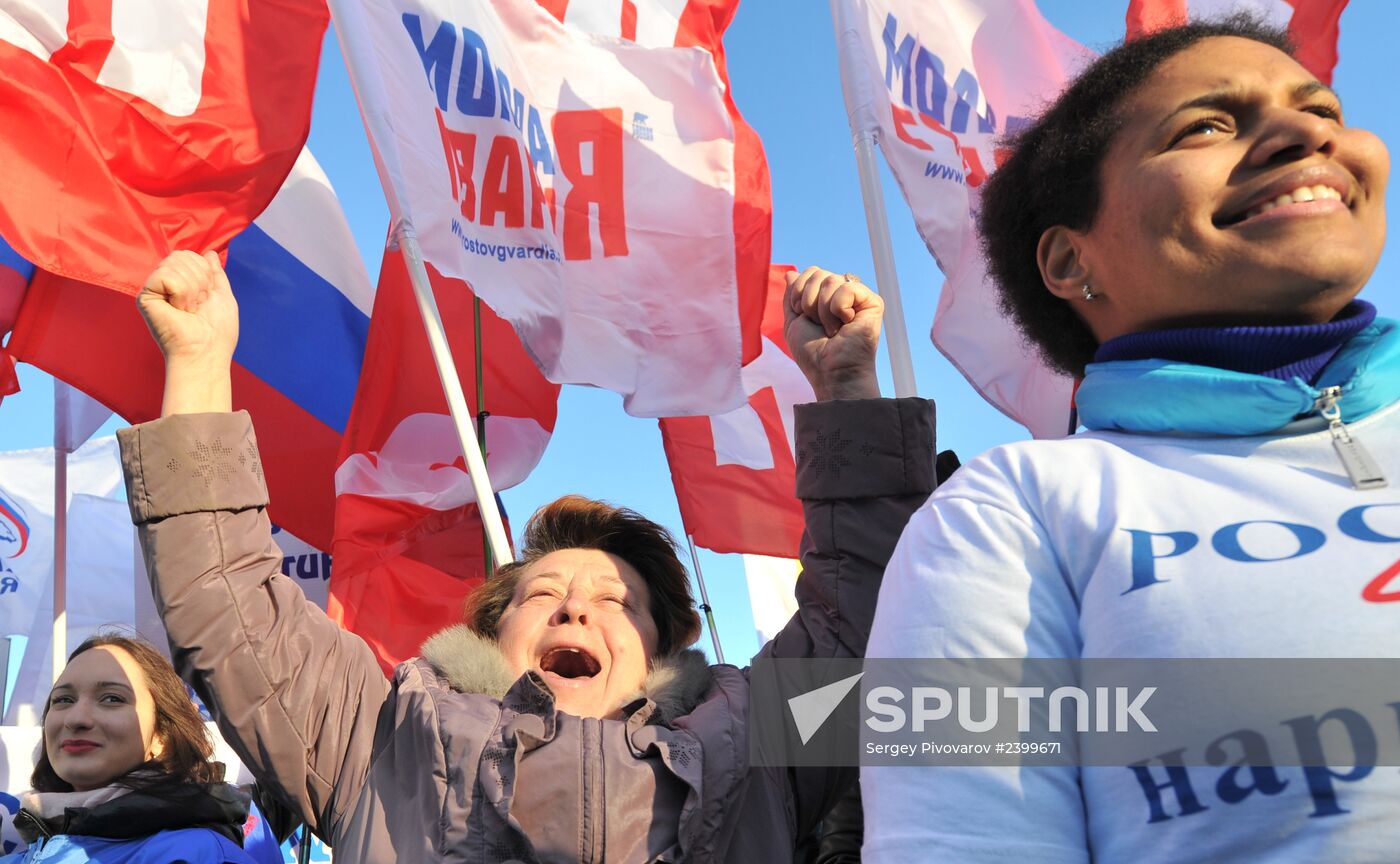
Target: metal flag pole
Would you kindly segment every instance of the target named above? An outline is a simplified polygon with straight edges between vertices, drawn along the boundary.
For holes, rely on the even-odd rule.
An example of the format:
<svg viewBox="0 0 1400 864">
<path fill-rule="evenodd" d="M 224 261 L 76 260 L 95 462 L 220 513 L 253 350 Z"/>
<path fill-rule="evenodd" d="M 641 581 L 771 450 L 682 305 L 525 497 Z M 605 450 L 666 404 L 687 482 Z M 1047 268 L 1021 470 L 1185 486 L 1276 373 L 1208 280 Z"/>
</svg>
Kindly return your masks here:
<svg viewBox="0 0 1400 864">
<path fill-rule="evenodd" d="M 705 581 L 700 566 L 693 538 L 690 534 L 686 534 L 687 542 L 698 584 L 701 597 L 700 608 L 704 613 L 711 635 L 717 661 L 722 664 L 725 662 L 712 608 L 709 602 Z"/>
<path fill-rule="evenodd" d="M 432 354 L 466 462 L 491 553 L 495 561 L 506 562 L 514 560 L 487 471 L 483 454 L 447 339 L 440 313 L 432 293 L 426 268 L 413 226 L 400 218 L 395 230 L 424 324 Z"/>
<path fill-rule="evenodd" d="M 895 391 L 897 397 L 917 396 L 917 390 L 886 212 L 875 152 L 878 141 L 878 130 L 873 123 L 865 124 L 856 120 L 856 113 L 866 113 L 861 96 L 853 91 L 855 86 L 846 62 L 847 52 L 844 43 L 859 37 L 859 33 L 845 22 L 844 0 L 830 0 L 841 72 L 842 86 L 852 133 L 860 186 L 875 272 L 876 288 L 888 308 L 884 323 Z"/>
<path fill-rule="evenodd" d="M 55 446 L 54 457 L 54 507 L 53 599 L 52 638 L 52 681 L 56 684 L 66 664 L 67 651 L 66 594 L 67 477 L 67 450 Z"/>
<path fill-rule="evenodd" d="M 429 344 L 468 469 L 490 550 L 498 562 L 512 561 L 513 556 L 487 472 L 482 453 L 447 340 L 442 320 L 432 291 L 417 235 L 404 207 L 381 148 L 396 149 L 394 134 L 383 108 L 389 103 L 383 84 L 368 58 L 372 42 L 363 13 L 352 0 L 330 0 L 332 19 L 367 134 L 394 225 L 393 234 L 401 250 L 428 338 Z M 397 154 L 391 151 L 390 162 L 397 163 Z"/>
<path fill-rule="evenodd" d="M 487 455 L 487 420 L 489 413 L 485 408 L 482 333 L 481 309 L 482 305 L 479 297 L 473 293 L 473 312 L 476 412 L 476 425 L 478 444 L 482 453 Z M 487 579 L 494 573 L 494 558 L 490 544 L 483 544 L 484 574 Z"/>
</svg>

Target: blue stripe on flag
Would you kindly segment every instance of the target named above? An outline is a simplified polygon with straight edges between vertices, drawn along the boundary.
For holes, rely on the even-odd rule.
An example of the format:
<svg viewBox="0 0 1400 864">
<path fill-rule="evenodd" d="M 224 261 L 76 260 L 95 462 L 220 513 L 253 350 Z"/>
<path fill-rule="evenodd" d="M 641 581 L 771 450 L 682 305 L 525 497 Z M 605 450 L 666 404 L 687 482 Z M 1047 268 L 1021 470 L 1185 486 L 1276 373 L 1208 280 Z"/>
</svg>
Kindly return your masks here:
<svg viewBox="0 0 1400 864">
<path fill-rule="evenodd" d="M 240 306 L 240 336 L 234 360 L 337 432 L 345 431 L 361 368 L 370 319 L 355 307 L 337 288 L 287 251 L 257 226 L 251 225 L 231 241 L 226 269 Z"/>
<path fill-rule="evenodd" d="M 25 284 L 31 279 L 35 270 L 35 266 L 16 252 L 4 239 L 0 236 L 0 266 L 5 266 L 19 273 Z"/>
</svg>

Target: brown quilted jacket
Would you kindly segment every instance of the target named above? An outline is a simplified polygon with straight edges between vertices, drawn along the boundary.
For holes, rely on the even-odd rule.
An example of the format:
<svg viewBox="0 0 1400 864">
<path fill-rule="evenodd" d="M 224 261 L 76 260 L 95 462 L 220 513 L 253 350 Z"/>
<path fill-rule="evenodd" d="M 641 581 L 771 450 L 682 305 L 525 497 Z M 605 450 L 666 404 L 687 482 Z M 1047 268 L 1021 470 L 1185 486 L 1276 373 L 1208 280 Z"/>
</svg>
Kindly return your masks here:
<svg viewBox="0 0 1400 864">
<path fill-rule="evenodd" d="M 222 732 L 268 792 L 332 844 L 337 862 L 784 861 L 854 778 L 854 770 L 756 768 L 748 765 L 746 669 L 708 664 L 699 652 L 687 651 L 656 664 L 642 692 L 612 721 L 556 713 L 549 688 L 531 673 L 513 680 L 494 645 L 457 626 L 441 633 L 386 681 L 367 645 L 326 618 L 281 571 L 265 510 L 267 496 L 250 420 L 241 413 L 174 416 L 119 431 L 129 499 L 177 668 L 211 708 Z M 932 403 L 906 398 L 798 406 L 798 491 L 807 513 L 798 613 L 763 652 L 776 657 L 851 657 L 864 653 L 882 571 L 908 516 L 932 491 L 934 446 Z"/>
</svg>

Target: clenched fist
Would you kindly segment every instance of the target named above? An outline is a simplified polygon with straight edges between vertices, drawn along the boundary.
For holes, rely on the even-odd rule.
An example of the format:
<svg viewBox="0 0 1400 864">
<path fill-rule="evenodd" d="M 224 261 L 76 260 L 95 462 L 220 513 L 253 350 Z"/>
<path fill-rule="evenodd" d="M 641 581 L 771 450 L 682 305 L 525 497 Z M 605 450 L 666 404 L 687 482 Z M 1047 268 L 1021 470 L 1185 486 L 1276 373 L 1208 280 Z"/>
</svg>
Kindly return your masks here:
<svg viewBox="0 0 1400 864">
<path fill-rule="evenodd" d="M 165 258 L 149 276 L 137 297 L 138 307 L 166 360 L 166 381 L 162 415 L 230 410 L 230 366 L 238 338 L 238 308 L 217 254 L 209 251 L 202 255 L 189 251 L 176 251 Z"/>
<path fill-rule="evenodd" d="M 810 382 L 819 401 L 837 399 L 878 398 L 880 394 L 875 372 L 875 359 L 883 313 L 883 300 L 851 274 L 839 275 L 817 267 L 810 267 L 800 273 L 788 273 L 784 306 L 786 340 L 797 363 Z"/>
</svg>

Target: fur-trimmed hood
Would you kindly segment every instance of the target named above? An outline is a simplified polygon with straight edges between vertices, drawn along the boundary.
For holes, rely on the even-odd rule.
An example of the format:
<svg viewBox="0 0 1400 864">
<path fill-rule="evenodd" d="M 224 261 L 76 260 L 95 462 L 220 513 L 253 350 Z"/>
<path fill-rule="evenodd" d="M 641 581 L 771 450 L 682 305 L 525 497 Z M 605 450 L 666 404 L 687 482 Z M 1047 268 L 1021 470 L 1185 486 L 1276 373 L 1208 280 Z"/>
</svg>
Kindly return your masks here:
<svg viewBox="0 0 1400 864">
<path fill-rule="evenodd" d="M 457 692 L 481 694 L 501 700 L 520 677 L 511 673 L 506 659 L 495 641 L 480 636 L 465 625 L 457 625 L 439 632 L 424 643 L 420 654 Z M 620 709 L 640 699 L 648 699 L 657 706 L 648 722 L 667 725 L 693 711 L 702 701 L 712 684 L 713 674 L 704 653 L 694 649 L 685 649 L 654 662 L 640 689 L 622 700 Z"/>
</svg>

